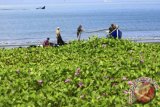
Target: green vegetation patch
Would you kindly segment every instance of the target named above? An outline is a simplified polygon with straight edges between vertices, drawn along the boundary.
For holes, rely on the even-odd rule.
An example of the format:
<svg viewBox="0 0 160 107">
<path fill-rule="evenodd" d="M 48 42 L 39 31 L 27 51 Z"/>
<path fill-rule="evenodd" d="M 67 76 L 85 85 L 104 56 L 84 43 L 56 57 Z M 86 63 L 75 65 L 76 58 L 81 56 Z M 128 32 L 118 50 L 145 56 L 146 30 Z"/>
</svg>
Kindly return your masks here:
<svg viewBox="0 0 160 107">
<path fill-rule="evenodd" d="M 74 41 L 67 45 L 62 46 L 58 47 L 52 47 L 44 48 L 40 47 L 34 48 L 26 48 L 4 49 L 0 49 L 0 107 L 4 107 L 17 106 L 21 107 L 25 106 L 36 107 L 40 106 L 43 107 L 62 107 L 60 106 L 79 107 L 85 106 L 92 107 L 127 107 L 130 105 L 128 103 L 129 95 L 126 93 L 130 88 L 127 81 L 131 81 L 140 77 L 147 77 L 151 78 L 156 81 L 160 86 L 160 44 L 155 44 L 135 43 L 130 41 L 124 40 L 120 40 L 101 38 L 92 37 L 87 41 Z M 151 102 L 147 104 L 143 105 L 137 103 L 129 106 L 137 107 L 143 106 L 148 107 L 158 107 L 160 100 L 160 92 L 157 91 L 155 99 Z"/>
</svg>

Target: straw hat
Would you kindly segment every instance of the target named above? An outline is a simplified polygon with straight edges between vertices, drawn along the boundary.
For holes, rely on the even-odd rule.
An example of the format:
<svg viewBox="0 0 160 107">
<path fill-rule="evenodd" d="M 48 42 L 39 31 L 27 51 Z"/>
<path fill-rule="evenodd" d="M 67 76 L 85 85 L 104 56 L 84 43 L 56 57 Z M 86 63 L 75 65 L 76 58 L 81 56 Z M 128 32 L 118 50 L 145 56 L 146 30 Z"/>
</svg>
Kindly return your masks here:
<svg viewBox="0 0 160 107">
<path fill-rule="evenodd" d="M 60 27 L 57 27 L 57 29 L 60 29 Z"/>
</svg>

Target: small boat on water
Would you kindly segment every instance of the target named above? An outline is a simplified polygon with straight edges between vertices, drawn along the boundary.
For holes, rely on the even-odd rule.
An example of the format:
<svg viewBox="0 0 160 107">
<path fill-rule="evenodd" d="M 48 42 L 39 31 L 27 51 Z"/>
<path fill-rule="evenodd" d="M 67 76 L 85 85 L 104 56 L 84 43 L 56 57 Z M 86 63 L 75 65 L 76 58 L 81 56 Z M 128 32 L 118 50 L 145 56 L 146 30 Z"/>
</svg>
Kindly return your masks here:
<svg viewBox="0 0 160 107">
<path fill-rule="evenodd" d="M 47 7 L 44 6 L 42 7 L 35 8 L 38 9 L 45 9 Z"/>
<path fill-rule="evenodd" d="M 117 39 L 115 38 L 121 39 L 122 37 L 122 32 L 118 29 L 116 29 L 112 31 L 109 35 L 109 36 L 114 38 Z"/>
</svg>

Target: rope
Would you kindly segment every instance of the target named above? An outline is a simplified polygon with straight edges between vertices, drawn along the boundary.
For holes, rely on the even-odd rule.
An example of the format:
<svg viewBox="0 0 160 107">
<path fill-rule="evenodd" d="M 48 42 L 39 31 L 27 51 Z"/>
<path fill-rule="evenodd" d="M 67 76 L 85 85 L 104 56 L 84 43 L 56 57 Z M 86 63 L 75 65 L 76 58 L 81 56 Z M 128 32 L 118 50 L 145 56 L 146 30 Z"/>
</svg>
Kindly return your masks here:
<svg viewBox="0 0 160 107">
<path fill-rule="evenodd" d="M 109 29 L 99 29 L 101 30 L 89 31 L 85 31 L 85 33 L 89 33 L 98 32 L 104 31 Z"/>
</svg>

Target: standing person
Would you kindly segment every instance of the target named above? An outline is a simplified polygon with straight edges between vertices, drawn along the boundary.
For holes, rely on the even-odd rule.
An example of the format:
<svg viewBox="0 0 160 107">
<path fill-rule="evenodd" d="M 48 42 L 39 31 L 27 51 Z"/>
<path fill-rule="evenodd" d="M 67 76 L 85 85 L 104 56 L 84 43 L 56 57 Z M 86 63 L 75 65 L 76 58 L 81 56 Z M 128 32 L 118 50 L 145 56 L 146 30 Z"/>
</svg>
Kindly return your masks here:
<svg viewBox="0 0 160 107">
<path fill-rule="evenodd" d="M 81 34 L 83 30 L 82 27 L 82 25 L 78 25 L 80 26 L 77 28 L 77 36 L 79 42 L 80 40 Z"/>
<path fill-rule="evenodd" d="M 60 45 L 64 45 L 64 41 L 63 41 L 61 36 L 60 29 L 61 28 L 57 27 L 56 32 L 57 44 Z"/>
<path fill-rule="evenodd" d="M 43 47 L 47 47 L 50 46 L 50 41 L 49 43 L 50 38 L 47 38 L 43 43 Z"/>
</svg>

